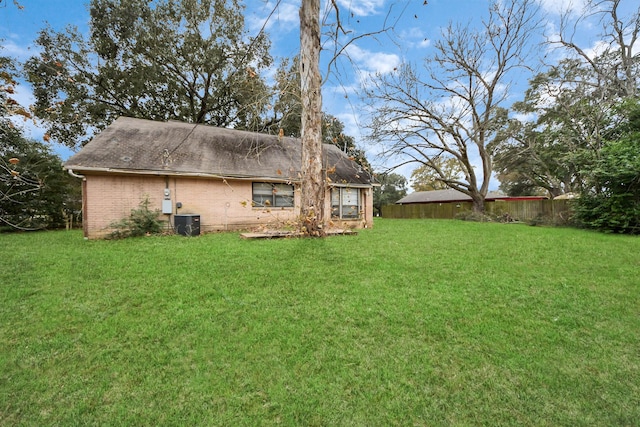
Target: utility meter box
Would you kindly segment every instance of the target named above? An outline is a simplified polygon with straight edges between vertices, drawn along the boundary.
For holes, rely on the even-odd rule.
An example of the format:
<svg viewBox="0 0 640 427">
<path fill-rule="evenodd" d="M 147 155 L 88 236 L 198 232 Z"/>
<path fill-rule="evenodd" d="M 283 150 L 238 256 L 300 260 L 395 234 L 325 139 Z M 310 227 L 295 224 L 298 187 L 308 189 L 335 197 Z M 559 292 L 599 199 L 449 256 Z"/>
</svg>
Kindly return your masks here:
<svg viewBox="0 0 640 427">
<path fill-rule="evenodd" d="M 162 213 L 165 214 L 169 214 L 173 213 L 173 209 L 172 202 L 171 200 L 166 200 L 166 199 L 162 201 Z"/>
<path fill-rule="evenodd" d="M 176 233 L 185 236 L 196 236 L 200 235 L 200 215 L 194 214 L 183 214 L 179 215 L 174 215 L 174 228 Z"/>
</svg>

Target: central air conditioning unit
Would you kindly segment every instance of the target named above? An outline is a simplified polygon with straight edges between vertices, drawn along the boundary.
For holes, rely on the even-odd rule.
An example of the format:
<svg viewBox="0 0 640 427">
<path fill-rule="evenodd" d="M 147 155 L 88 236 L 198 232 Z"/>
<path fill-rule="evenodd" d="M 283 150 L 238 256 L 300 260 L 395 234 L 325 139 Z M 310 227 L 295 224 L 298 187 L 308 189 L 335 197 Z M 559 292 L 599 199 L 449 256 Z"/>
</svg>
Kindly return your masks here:
<svg viewBox="0 0 640 427">
<path fill-rule="evenodd" d="M 200 235 L 200 215 L 194 214 L 183 214 L 179 215 L 174 215 L 174 228 L 176 233 L 185 236 L 196 236 Z"/>
</svg>

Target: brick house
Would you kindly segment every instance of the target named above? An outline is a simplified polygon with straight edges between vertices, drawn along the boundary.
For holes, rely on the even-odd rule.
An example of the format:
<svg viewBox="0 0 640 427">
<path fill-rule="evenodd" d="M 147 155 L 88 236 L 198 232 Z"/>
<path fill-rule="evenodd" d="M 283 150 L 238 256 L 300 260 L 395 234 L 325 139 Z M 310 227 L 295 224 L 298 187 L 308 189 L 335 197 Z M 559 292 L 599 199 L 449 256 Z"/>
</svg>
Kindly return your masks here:
<svg viewBox="0 0 640 427">
<path fill-rule="evenodd" d="M 121 117 L 112 123 L 65 163 L 65 170 L 83 179 L 83 224 L 85 238 L 101 238 L 112 231 L 112 224 L 126 217 L 144 200 L 149 200 L 151 209 L 160 209 L 168 227 L 174 226 L 176 217 L 198 216 L 200 228 L 203 232 L 255 228 L 261 226 L 280 227 L 297 219 L 300 212 L 300 180 L 301 144 L 299 139 L 177 122 L 161 122 Z M 373 197 L 371 176 L 335 146 L 324 144 L 323 159 L 327 189 L 325 212 L 331 212 L 332 223 L 340 227 L 359 228 L 372 226 Z"/>
</svg>

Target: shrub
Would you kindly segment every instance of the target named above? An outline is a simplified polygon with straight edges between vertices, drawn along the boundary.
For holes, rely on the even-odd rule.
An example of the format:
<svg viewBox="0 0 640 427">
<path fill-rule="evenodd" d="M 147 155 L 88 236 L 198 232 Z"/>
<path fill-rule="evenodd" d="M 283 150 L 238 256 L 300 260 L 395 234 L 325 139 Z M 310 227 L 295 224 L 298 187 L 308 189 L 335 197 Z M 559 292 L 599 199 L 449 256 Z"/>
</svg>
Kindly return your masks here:
<svg viewBox="0 0 640 427">
<path fill-rule="evenodd" d="M 472 211 L 463 211 L 455 215 L 455 219 L 466 221 L 479 222 L 492 222 L 495 220 L 490 216 L 486 214 Z"/>
<path fill-rule="evenodd" d="M 580 226 L 610 233 L 640 234 L 640 201 L 634 194 L 602 194 L 598 195 L 584 195 L 579 199 L 575 205 L 575 218 Z"/>
<path fill-rule="evenodd" d="M 624 118 L 620 125 L 613 130 L 613 140 L 605 143 L 588 175 L 590 179 L 590 186 L 576 202 L 575 218 L 582 226 L 606 232 L 634 234 L 640 234 L 640 104 L 634 99 L 622 105 L 619 111 Z"/>
<path fill-rule="evenodd" d="M 129 217 L 110 225 L 115 230 L 108 236 L 113 239 L 120 239 L 130 237 L 135 237 L 154 234 L 160 234 L 162 230 L 163 224 L 159 217 L 161 213 L 160 209 L 151 210 L 148 196 L 140 202 L 138 209 L 132 209 Z"/>
<path fill-rule="evenodd" d="M 527 219 L 527 224 L 533 226 L 551 226 L 555 225 L 553 218 L 548 215 L 546 215 L 541 213 L 532 218 L 528 220 Z"/>
</svg>

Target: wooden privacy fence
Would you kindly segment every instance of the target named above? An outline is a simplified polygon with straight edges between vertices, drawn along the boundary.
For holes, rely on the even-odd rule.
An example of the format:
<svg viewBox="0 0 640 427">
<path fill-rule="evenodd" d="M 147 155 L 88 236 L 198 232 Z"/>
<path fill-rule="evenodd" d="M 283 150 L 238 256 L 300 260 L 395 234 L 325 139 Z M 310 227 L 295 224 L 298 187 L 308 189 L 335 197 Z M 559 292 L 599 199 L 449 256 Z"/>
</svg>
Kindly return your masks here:
<svg viewBox="0 0 640 427">
<path fill-rule="evenodd" d="M 542 220 L 555 223 L 566 223 L 570 213 L 570 200 L 499 200 L 485 202 L 485 210 L 488 215 L 506 218 L 510 218 L 515 221 L 523 221 Z M 454 219 L 459 213 L 472 211 L 473 207 L 472 202 L 445 202 L 441 203 L 388 205 L 382 207 L 382 216 L 386 218 L 417 218 Z"/>
</svg>

